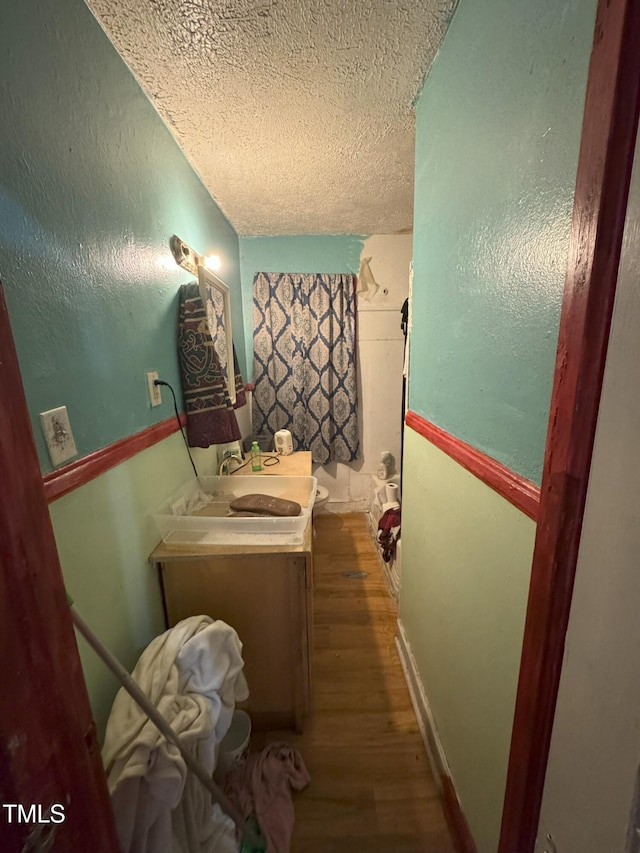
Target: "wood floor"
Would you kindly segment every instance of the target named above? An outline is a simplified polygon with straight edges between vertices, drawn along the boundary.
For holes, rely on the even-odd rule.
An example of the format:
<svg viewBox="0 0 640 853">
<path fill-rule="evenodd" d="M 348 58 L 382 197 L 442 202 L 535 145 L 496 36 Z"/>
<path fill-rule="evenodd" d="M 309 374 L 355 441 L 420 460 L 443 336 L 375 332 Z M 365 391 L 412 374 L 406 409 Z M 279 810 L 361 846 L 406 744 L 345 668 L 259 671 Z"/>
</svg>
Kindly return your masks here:
<svg viewBox="0 0 640 853">
<path fill-rule="evenodd" d="M 255 734 L 251 746 L 256 750 L 275 738 L 292 742 L 300 752 L 312 777 L 309 786 L 294 798 L 296 817 L 291 853 L 453 853 L 454 849 L 422 742 L 394 642 L 397 613 L 395 603 L 390 596 L 363 514 L 318 516 L 315 522 L 317 534 L 314 544 L 314 640 L 312 709 L 303 734 L 277 732 Z M 363 579 L 348 579 L 341 573 L 362 570 L 369 574 Z"/>
</svg>

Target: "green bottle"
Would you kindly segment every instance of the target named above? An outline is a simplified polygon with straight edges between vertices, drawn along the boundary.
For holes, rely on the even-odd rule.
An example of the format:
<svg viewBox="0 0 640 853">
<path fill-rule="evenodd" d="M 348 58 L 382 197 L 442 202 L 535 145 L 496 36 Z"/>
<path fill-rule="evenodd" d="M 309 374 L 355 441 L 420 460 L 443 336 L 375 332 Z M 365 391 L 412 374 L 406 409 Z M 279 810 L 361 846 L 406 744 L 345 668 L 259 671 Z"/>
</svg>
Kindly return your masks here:
<svg viewBox="0 0 640 853">
<path fill-rule="evenodd" d="M 261 452 L 258 443 L 255 441 L 253 441 L 251 449 L 252 471 L 256 472 L 262 470 L 261 457 Z"/>
</svg>

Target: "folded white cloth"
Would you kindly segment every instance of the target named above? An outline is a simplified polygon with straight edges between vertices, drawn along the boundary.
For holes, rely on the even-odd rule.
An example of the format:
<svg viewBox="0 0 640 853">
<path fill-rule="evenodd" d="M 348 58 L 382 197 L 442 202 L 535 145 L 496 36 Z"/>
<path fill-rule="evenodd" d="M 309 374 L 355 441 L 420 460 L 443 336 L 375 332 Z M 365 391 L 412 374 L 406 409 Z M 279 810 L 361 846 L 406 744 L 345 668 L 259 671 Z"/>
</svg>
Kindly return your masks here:
<svg viewBox="0 0 640 853">
<path fill-rule="evenodd" d="M 229 844 L 233 836 L 233 824 L 212 808 L 210 795 L 191 773 L 188 778 L 184 761 L 176 747 L 167 741 L 125 690 L 121 689 L 115 698 L 107 725 L 102 755 L 113 805 L 122 853 L 220 853 L 237 849 Z M 178 735 L 182 743 L 211 776 L 215 767 L 218 745 L 229 728 L 235 703 L 248 697 L 248 689 L 243 673 L 242 646 L 235 630 L 225 623 L 205 616 L 194 616 L 185 620 L 152 641 L 140 658 L 132 674 L 137 683 Z"/>
</svg>

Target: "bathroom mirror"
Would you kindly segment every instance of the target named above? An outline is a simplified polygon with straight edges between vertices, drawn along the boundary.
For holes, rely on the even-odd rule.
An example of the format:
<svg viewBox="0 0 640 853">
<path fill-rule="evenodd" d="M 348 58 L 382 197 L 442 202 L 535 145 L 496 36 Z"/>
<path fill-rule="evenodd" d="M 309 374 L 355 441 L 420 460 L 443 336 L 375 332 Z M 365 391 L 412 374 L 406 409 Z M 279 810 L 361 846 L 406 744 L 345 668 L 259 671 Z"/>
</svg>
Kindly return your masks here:
<svg viewBox="0 0 640 853">
<path fill-rule="evenodd" d="M 236 397 L 233 352 L 232 329 L 229 288 L 223 281 L 203 266 L 198 265 L 198 280 L 200 293 L 206 312 L 209 331 L 225 378 L 230 399 L 235 405 Z"/>
</svg>

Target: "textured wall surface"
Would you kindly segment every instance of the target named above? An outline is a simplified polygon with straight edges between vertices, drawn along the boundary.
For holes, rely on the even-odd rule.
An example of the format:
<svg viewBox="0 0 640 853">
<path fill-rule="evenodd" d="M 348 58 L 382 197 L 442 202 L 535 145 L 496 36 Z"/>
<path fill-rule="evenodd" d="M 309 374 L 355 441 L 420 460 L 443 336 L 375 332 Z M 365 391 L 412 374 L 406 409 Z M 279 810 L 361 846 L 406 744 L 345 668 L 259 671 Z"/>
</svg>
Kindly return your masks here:
<svg viewBox="0 0 640 853">
<path fill-rule="evenodd" d="M 423 89 L 417 109 L 414 263 L 415 272 L 410 406 L 420 414 L 528 478 L 540 482 L 563 286 L 586 80 L 595 16 L 595 0 L 492 0 L 480 3 L 462 1 Z"/>
<path fill-rule="evenodd" d="M 187 154 L 191 163 L 241 235 L 391 233 L 412 226 L 414 119 L 411 103 L 444 35 L 455 0 L 341 0 L 225 0 L 216 3 L 127 0 L 87 0 L 92 9 Z"/>
<path fill-rule="evenodd" d="M 166 390 L 162 407 L 150 409 L 144 373 L 152 368 L 179 387 L 176 352 L 177 295 L 179 284 L 191 278 L 176 267 L 169 253 L 169 238 L 175 231 L 200 251 L 218 250 L 225 264 L 221 273 L 232 289 L 236 332 L 242 338 L 238 238 L 188 164 L 177 145 L 85 5 L 79 0 L 60 0 L 47 6 L 32 0 L 7 0 L 2 7 L 0 34 L 0 89 L 3 113 L 0 171 L 0 268 L 42 467 L 50 469 L 37 412 L 66 403 L 81 456 L 172 415 L 173 408 Z M 146 559 L 160 538 L 150 513 L 192 473 L 178 433 L 51 505 L 51 513 L 65 581 L 83 615 L 127 667 L 132 666 L 144 646 L 164 628 L 158 583 Z M 93 653 L 82 648 L 82 660 L 95 716 L 101 731 L 117 685 Z M 194 454 L 200 471 L 210 471 L 211 451 Z"/>
<path fill-rule="evenodd" d="M 464 812 L 470 825 L 479 853 L 495 853 L 499 836 L 535 531 L 535 523 L 412 429 L 406 429 L 402 516 L 402 585 L 400 595 L 400 616 L 411 645 Z"/>
<path fill-rule="evenodd" d="M 177 295 L 179 284 L 193 278 L 175 266 L 169 251 L 169 238 L 175 232 L 201 252 L 218 250 L 225 266 L 220 274 L 231 287 L 236 333 L 242 338 L 238 238 L 186 161 L 179 148 L 85 5 L 77 0 L 62 0 L 45 8 L 33 0 L 5 2 L 0 33 L 0 87 L 3 108 L 2 155 L 0 162 L 0 267 L 42 466 L 50 469 L 37 412 L 66 404 L 80 456 L 172 415 L 173 409 L 165 389 L 163 406 L 150 409 L 144 373 L 152 369 L 179 388 L 176 349 Z"/>
<path fill-rule="evenodd" d="M 553 374 L 588 63 L 595 20 L 595 0 L 572 0 L 559 4 L 551 0 L 462 0 L 421 94 L 417 110 L 414 270 L 410 367 L 410 408 L 529 479 L 540 480 Z M 533 522 L 413 431 L 405 429 L 406 451 L 403 481 L 402 572 L 400 612 L 479 853 L 496 853 L 497 849 L 535 530 Z"/>
</svg>

